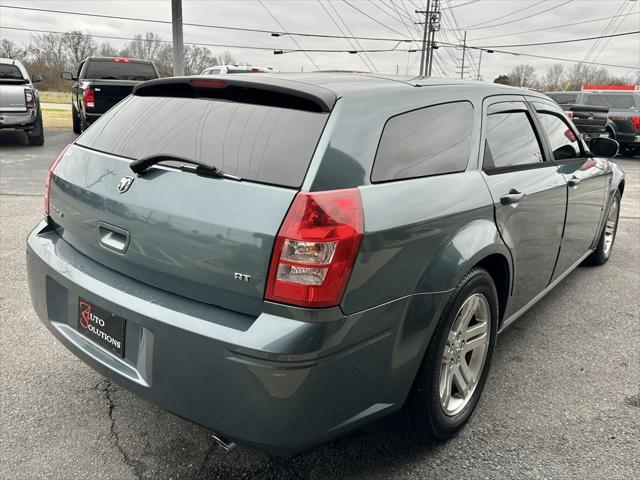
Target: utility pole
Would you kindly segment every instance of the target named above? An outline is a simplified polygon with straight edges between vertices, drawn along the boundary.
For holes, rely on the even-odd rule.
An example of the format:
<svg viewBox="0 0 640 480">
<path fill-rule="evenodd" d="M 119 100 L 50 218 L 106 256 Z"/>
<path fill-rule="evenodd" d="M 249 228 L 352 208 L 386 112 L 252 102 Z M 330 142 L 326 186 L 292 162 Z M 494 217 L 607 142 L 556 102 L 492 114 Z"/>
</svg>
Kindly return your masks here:
<svg viewBox="0 0 640 480">
<path fill-rule="evenodd" d="M 480 49 L 480 51 L 478 65 L 477 77 L 477 81 L 481 81 L 481 77 L 480 73 L 482 57 L 483 49 Z"/>
<path fill-rule="evenodd" d="M 432 73 L 432 68 L 434 53 L 434 49 L 437 48 L 435 40 L 435 33 L 440 30 L 440 0 L 434 0 L 433 7 L 429 15 L 429 32 L 430 36 L 429 45 L 429 51 L 427 72 L 426 74 L 429 78 Z"/>
<path fill-rule="evenodd" d="M 465 29 L 464 34 L 463 44 L 462 61 L 460 78 L 463 79 L 464 77 L 465 60 L 466 48 L 466 40 L 467 32 Z"/>
<path fill-rule="evenodd" d="M 182 0 L 171 0 L 172 14 L 172 26 L 173 48 L 174 70 L 174 75 L 180 76 L 184 75 L 184 57 L 183 34 L 182 7 Z"/>
<path fill-rule="evenodd" d="M 415 10 L 415 13 L 420 14 L 424 14 L 425 16 L 422 47 L 420 69 L 419 76 L 424 76 L 425 72 L 425 63 L 427 51 L 427 43 L 429 24 L 428 18 L 430 7 L 430 0 L 427 0 L 426 8 L 424 11 L 420 10 Z"/>
</svg>

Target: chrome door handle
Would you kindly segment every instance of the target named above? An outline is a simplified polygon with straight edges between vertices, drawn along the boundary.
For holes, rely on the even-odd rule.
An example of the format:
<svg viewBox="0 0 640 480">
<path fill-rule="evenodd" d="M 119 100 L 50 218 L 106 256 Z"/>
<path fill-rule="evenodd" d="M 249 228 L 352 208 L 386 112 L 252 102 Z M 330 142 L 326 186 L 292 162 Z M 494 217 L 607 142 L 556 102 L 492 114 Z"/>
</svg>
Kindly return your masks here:
<svg viewBox="0 0 640 480">
<path fill-rule="evenodd" d="M 504 195 L 500 198 L 500 203 L 503 205 L 514 205 L 520 202 L 524 198 L 526 197 L 526 194 L 519 191 L 515 189 L 511 189 L 508 194 Z"/>
</svg>

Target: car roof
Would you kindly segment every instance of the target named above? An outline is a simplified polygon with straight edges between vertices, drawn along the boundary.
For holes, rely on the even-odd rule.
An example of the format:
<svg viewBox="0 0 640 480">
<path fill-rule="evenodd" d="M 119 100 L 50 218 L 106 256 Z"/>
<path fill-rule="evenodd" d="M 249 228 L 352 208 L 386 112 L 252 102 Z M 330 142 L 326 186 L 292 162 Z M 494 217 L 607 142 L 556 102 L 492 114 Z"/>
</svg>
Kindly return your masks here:
<svg viewBox="0 0 640 480">
<path fill-rule="evenodd" d="M 21 61 L 20 63 L 18 60 L 7 58 L 0 58 L 0 63 L 2 64 L 21 65 Z"/>
<path fill-rule="evenodd" d="M 84 61 L 92 60 L 105 61 L 111 61 L 115 58 L 122 58 L 127 60 L 131 62 L 141 63 L 152 64 L 153 62 L 149 60 L 141 59 L 126 57 L 112 56 L 112 57 L 90 56 L 92 57 L 87 57 Z"/>
<path fill-rule="evenodd" d="M 258 83 L 285 82 L 297 83 L 329 90 L 339 96 L 345 96 L 355 92 L 377 91 L 381 88 L 394 89 L 404 89 L 414 87 L 456 86 L 468 88 L 479 88 L 488 89 L 496 93 L 513 94 L 530 94 L 535 92 L 521 88 L 485 82 L 433 77 L 397 76 L 349 71 L 336 71 L 332 70 L 303 73 L 288 73 L 268 72 L 262 73 L 259 77 L 249 74 L 235 74 L 234 78 L 247 80 Z"/>
</svg>

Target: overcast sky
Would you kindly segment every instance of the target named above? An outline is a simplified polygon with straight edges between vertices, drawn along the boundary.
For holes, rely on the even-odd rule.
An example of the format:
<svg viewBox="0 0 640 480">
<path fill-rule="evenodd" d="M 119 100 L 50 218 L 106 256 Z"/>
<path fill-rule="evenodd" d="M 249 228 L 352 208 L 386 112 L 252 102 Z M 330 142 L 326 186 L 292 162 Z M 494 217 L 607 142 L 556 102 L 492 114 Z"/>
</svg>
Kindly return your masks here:
<svg viewBox="0 0 640 480">
<path fill-rule="evenodd" d="M 442 31 L 438 36 L 439 40 L 459 43 L 463 32 L 454 29 L 468 29 L 467 44 L 478 46 L 492 46 L 551 41 L 601 35 L 608 28 L 609 34 L 640 30 L 640 0 L 441 0 L 443 16 Z M 282 30 L 277 21 L 288 31 L 339 35 L 348 28 L 355 36 L 403 38 L 419 38 L 419 25 L 412 25 L 409 19 L 420 21 L 414 9 L 425 4 L 427 0 L 336 0 L 331 2 L 314 0 L 264 0 L 264 6 L 255 0 L 183 0 L 183 21 L 189 22 L 266 29 Z M 316 70 L 312 61 L 321 69 L 377 70 L 385 73 L 417 74 L 421 53 L 406 53 L 407 43 L 398 47 L 406 51 L 368 53 L 369 61 L 363 56 L 345 53 L 294 53 L 275 55 L 269 50 L 227 48 L 238 62 L 274 67 L 284 71 Z M 0 26 L 8 26 L 58 31 L 79 30 L 96 36 L 97 43 L 108 41 L 119 48 L 127 41 L 101 39 L 98 35 L 128 37 L 153 30 L 166 40 L 171 40 L 171 25 L 15 10 L 0 8 Z M 0 5 L 11 5 L 164 20 L 171 20 L 171 0 L 1 0 Z M 274 38 L 264 33 L 253 33 L 184 26 L 184 42 L 256 46 L 277 49 L 298 48 L 291 37 Z M 624 68 L 607 67 L 612 73 L 632 79 L 636 71 L 628 67 L 640 67 L 640 34 L 602 40 L 589 57 L 590 61 L 628 66 Z M 570 67 L 573 63 L 497 53 L 482 56 L 481 75 L 487 81 L 502 73 L 507 73 L 518 63 L 530 63 L 540 75 L 555 62 Z M 503 47 L 512 52 L 585 60 L 596 41 L 575 43 L 530 47 Z M 307 49 L 354 49 L 347 40 L 297 37 L 300 47 Z M 458 66 L 462 50 L 439 48 L 437 59 L 447 75 L 451 77 Z M 30 33 L 1 29 L 0 36 L 21 43 L 28 41 Z M 360 46 L 370 49 L 391 48 L 396 44 L 389 42 L 360 40 Z M 477 73 L 478 51 L 472 54 L 473 64 L 468 75 Z M 566 24 L 614 16 L 626 16 L 561 27 Z M 559 27 L 533 32 L 525 32 L 555 26 Z M 211 47 L 214 52 L 224 49 Z"/>
</svg>

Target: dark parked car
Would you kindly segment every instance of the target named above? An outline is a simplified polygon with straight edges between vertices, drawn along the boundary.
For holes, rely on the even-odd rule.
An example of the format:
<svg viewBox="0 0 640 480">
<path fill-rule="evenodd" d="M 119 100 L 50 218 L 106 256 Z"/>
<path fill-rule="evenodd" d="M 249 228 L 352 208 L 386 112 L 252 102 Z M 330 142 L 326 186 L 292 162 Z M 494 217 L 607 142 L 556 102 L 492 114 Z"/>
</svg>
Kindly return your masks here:
<svg viewBox="0 0 640 480">
<path fill-rule="evenodd" d="M 141 82 L 158 78 L 159 74 L 152 61 L 115 57 L 88 57 L 78 67 L 76 73 L 68 72 L 62 72 L 62 78 L 75 81 L 72 87 L 72 113 L 73 131 L 78 134 L 83 131 L 109 109 L 131 93 L 134 87 Z"/>
<path fill-rule="evenodd" d="M 588 148 L 558 106 L 541 94 L 499 85 L 435 80 L 399 81 L 348 73 L 237 75 L 224 80 L 204 77 L 168 78 L 143 83 L 72 144 L 53 162 L 46 192 L 46 215 L 27 239 L 27 263 L 31 297 L 38 316 L 57 339 L 97 371 L 163 408 L 211 429 L 226 446 L 238 441 L 280 454 L 304 450 L 395 411 L 420 438 L 441 440 L 453 436 L 472 415 L 485 384 L 498 335 L 583 262 L 605 264 L 612 251 L 625 179 L 620 168 L 605 157 L 615 156 L 618 144 L 607 138 L 594 139 Z"/>
<path fill-rule="evenodd" d="M 40 146 L 44 144 L 44 131 L 38 91 L 33 84 L 42 81 L 41 75 L 30 75 L 19 60 L 0 58 L 0 129 L 13 129 L 22 130 L 26 133 L 29 144 Z"/>
<path fill-rule="evenodd" d="M 640 91 L 627 91 L 605 90 L 603 91 L 548 92 L 547 95 L 559 104 L 578 104 L 583 105 L 595 113 L 591 116 L 597 116 L 597 112 L 593 109 L 602 108 L 608 109 L 608 119 L 606 129 L 610 137 L 618 141 L 622 154 L 640 155 Z"/>
</svg>

